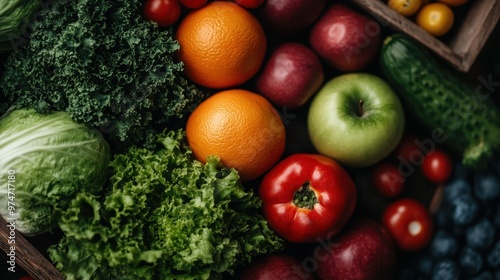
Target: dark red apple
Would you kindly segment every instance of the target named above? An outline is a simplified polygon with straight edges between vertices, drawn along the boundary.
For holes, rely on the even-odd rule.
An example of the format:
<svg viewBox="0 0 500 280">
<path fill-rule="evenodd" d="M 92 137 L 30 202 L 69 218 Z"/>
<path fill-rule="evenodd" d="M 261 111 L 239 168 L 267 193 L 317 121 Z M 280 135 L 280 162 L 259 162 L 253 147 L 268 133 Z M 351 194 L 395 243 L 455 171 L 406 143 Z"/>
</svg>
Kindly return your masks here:
<svg viewBox="0 0 500 280">
<path fill-rule="evenodd" d="M 351 9 L 343 4 L 335 4 L 330 7 L 325 12 L 314 25 L 311 30 L 309 39 L 312 49 L 318 53 L 320 57 L 326 61 L 333 67 L 341 71 L 356 71 L 361 69 L 368 65 L 375 57 L 381 45 L 382 37 L 382 30 L 378 22 L 370 18 Z"/>
<path fill-rule="evenodd" d="M 324 76 L 322 64 L 317 56 L 312 50 L 300 43 L 283 43 L 275 49 L 266 63 L 263 70 L 259 75 L 256 86 L 259 93 L 263 95 L 276 105 L 283 106 L 289 108 L 295 108 L 304 104 L 321 86 L 323 82 Z"/>
<path fill-rule="evenodd" d="M 343 232 L 329 242 L 322 242 L 315 251 L 314 256 L 317 261 L 317 266 L 316 275 L 322 280 L 339 279 L 362 280 L 378 280 L 393 279 L 394 272 L 396 267 L 396 255 L 394 246 L 390 238 L 381 225 L 374 221 L 369 219 L 364 219 L 355 221 L 342 231 Z"/>
<path fill-rule="evenodd" d="M 264 25 L 276 32 L 287 35 L 304 30 L 311 25 L 320 15 L 326 5 L 327 0 L 267 0 L 261 6 L 259 15 Z"/>
<path fill-rule="evenodd" d="M 301 262 L 293 257 L 286 255 L 268 255 L 258 259 L 257 259 L 244 269 L 240 278 L 242 280 L 312 280 L 314 279 L 311 273 L 306 272 Z"/>
</svg>

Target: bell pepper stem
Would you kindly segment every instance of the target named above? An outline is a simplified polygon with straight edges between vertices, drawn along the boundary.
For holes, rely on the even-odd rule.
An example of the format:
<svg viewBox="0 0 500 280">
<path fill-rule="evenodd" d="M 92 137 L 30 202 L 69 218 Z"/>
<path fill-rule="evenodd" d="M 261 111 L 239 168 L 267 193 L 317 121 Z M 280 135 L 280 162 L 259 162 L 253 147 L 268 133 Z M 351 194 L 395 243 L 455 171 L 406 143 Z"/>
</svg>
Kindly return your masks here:
<svg viewBox="0 0 500 280">
<path fill-rule="evenodd" d="M 310 183 L 306 181 L 294 194 L 293 203 L 298 207 L 302 208 L 313 209 L 315 204 L 318 202 L 317 197 L 315 193 L 310 187 Z"/>
</svg>

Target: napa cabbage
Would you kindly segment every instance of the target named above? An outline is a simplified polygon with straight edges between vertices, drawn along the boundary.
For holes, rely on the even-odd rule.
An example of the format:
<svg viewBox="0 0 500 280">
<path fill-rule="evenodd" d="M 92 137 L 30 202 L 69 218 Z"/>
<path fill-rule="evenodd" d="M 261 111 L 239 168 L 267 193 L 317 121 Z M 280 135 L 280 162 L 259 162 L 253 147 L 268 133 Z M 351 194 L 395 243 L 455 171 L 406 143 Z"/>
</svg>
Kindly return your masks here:
<svg viewBox="0 0 500 280">
<path fill-rule="evenodd" d="M 83 192 L 93 194 L 97 194 L 103 190 L 103 186 L 107 179 L 107 167 L 111 158 L 110 147 L 97 130 L 90 128 L 86 125 L 74 122 L 66 112 L 57 112 L 49 114 L 37 114 L 34 110 L 20 109 L 6 113 L 0 120 L 0 214 L 8 221 L 14 222 L 18 231 L 29 236 L 37 235 L 50 230 L 57 226 L 58 213 L 65 211 L 71 199 Z"/>
<path fill-rule="evenodd" d="M 6 52 L 27 41 L 27 37 L 29 37 L 29 29 L 28 27 L 32 18 L 41 4 L 41 0 L 0 0 L 0 52 Z"/>
</svg>

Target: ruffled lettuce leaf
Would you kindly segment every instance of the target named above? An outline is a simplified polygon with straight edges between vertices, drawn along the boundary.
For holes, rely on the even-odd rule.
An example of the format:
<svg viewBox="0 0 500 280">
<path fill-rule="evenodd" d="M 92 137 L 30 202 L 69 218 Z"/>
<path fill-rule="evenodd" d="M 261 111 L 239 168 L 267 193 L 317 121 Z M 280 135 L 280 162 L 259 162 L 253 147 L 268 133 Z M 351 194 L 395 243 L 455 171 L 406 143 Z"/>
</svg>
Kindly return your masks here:
<svg viewBox="0 0 500 280">
<path fill-rule="evenodd" d="M 237 266 L 249 263 L 253 257 L 283 249 L 283 241 L 268 226 L 267 222 L 259 212 L 261 201 L 253 192 L 244 189 L 235 170 L 224 168 L 217 157 L 210 157 L 206 165 L 194 160 L 191 150 L 185 143 L 185 134 L 183 130 L 165 132 L 160 138 L 161 147 L 155 150 L 133 147 L 128 152 L 116 156 L 110 165 L 112 173 L 110 191 L 102 198 L 81 193 L 73 202 L 67 212 L 61 214 L 60 226 L 65 235 L 61 242 L 49 250 L 51 258 L 68 279 L 221 279 L 224 273 L 233 273 Z"/>
</svg>

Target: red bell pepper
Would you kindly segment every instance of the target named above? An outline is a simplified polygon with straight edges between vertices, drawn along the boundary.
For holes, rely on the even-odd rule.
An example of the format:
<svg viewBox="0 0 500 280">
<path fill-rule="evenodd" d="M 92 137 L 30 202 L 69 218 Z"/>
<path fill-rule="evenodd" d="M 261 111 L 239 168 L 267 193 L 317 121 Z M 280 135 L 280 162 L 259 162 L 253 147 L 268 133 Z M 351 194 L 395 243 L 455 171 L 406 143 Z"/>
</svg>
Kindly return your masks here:
<svg viewBox="0 0 500 280">
<path fill-rule="evenodd" d="M 357 192 L 354 183 L 348 173 L 334 160 L 326 156 L 313 154 L 294 154 L 281 161 L 264 176 L 259 187 L 259 195 L 263 202 L 263 213 L 267 220 L 270 227 L 288 241 L 296 243 L 308 243 L 330 238 L 337 234 L 349 220 L 355 208 Z"/>
</svg>

